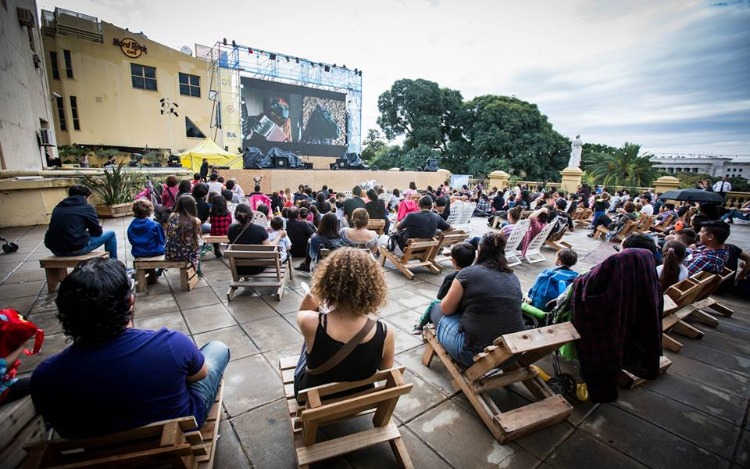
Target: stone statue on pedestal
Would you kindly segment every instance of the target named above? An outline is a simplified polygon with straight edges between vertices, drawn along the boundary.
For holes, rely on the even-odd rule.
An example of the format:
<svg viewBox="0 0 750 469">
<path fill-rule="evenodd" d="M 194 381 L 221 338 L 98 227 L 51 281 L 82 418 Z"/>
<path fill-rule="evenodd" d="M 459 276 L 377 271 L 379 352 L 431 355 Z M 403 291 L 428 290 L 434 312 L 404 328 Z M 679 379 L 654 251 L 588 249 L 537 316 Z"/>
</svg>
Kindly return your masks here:
<svg viewBox="0 0 750 469">
<path fill-rule="evenodd" d="M 580 135 L 576 135 L 576 137 L 573 141 L 571 145 L 571 153 L 569 161 L 567 166 L 576 168 L 580 167 L 581 159 L 582 147 L 583 143 L 581 139 L 580 140 Z"/>
</svg>

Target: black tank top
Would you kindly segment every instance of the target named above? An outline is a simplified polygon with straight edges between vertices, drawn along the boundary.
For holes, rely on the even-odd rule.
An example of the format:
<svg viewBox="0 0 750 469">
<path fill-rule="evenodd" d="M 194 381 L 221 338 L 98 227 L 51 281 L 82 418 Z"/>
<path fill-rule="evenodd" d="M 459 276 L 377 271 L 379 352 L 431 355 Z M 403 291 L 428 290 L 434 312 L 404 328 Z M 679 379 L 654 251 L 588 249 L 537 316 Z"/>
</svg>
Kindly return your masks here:
<svg viewBox="0 0 750 469">
<path fill-rule="evenodd" d="M 295 378 L 295 391 L 333 382 L 348 382 L 362 380 L 368 378 L 374 374 L 382 361 L 384 344 L 387 331 L 386 326 L 381 321 L 377 321 L 375 335 L 368 341 L 357 345 L 348 356 L 333 368 L 324 373 L 317 375 L 309 375 L 303 371 Z M 321 312 L 311 353 L 306 353 L 307 367 L 314 369 L 324 364 L 340 349 L 344 346 L 344 343 L 331 338 L 327 333 L 327 316 Z"/>
</svg>

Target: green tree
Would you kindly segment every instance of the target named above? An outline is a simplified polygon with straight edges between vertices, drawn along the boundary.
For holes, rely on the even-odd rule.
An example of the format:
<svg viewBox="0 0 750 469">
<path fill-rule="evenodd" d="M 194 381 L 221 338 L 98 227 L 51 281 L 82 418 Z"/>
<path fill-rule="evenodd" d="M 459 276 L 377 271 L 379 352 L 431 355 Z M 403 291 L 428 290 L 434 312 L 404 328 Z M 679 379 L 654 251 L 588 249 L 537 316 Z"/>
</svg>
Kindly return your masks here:
<svg viewBox="0 0 750 469">
<path fill-rule="evenodd" d="M 588 166 L 592 163 L 595 155 L 600 154 L 611 154 L 617 151 L 618 148 L 603 144 L 584 143 L 582 148 L 581 163 L 581 169 L 585 171 Z"/>
<path fill-rule="evenodd" d="M 402 79 L 395 82 L 390 89 L 381 94 L 378 99 L 378 107 L 381 114 L 377 121 L 387 139 L 391 140 L 401 135 L 405 136 L 404 145 L 405 152 L 416 148 L 420 145 L 447 150 L 449 142 L 454 138 L 460 138 L 461 133 L 458 127 L 463 99 L 459 91 L 440 87 L 437 83 L 421 79 Z"/>
<path fill-rule="evenodd" d="M 483 177 L 495 170 L 503 170 L 523 178 L 543 180 L 559 178 L 559 171 L 565 167 L 569 156 L 570 141 L 555 131 L 536 105 L 512 97 L 489 95 L 484 95 L 465 103 L 459 126 L 463 131 L 463 139 L 454 139 L 450 145 L 450 152 L 443 166 L 454 172 L 472 174 L 476 177 Z"/>
<path fill-rule="evenodd" d="M 363 148 L 361 154 L 362 159 L 369 162 L 382 150 L 387 147 L 387 143 L 382 138 L 379 132 L 375 129 L 369 129 L 363 144 Z"/>
<path fill-rule="evenodd" d="M 622 147 L 611 153 L 599 153 L 592 155 L 592 161 L 585 170 L 600 184 L 607 185 L 638 186 L 650 186 L 660 173 L 655 167 L 648 154 L 640 155 L 640 145 L 626 142 Z"/>
</svg>

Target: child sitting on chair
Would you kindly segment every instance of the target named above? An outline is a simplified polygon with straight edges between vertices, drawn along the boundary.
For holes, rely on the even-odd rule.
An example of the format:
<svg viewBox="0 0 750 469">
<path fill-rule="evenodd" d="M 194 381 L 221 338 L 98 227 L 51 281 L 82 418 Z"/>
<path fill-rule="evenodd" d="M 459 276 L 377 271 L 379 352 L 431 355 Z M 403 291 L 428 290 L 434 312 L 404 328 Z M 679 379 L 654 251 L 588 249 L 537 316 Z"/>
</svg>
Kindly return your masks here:
<svg viewBox="0 0 750 469">
<path fill-rule="evenodd" d="M 412 334 L 419 335 L 422 333 L 423 329 L 430 321 L 430 312 L 434 303 L 439 303 L 446 295 L 453 281 L 460 270 L 473 264 L 476 257 L 476 249 L 474 245 L 468 242 L 463 242 L 454 245 L 451 249 L 451 261 L 455 271 L 446 276 L 438 292 L 437 297 L 426 309 L 420 318 L 418 323 L 414 327 Z"/>
<path fill-rule="evenodd" d="M 273 243 L 278 237 L 279 239 L 278 243 L 281 260 L 282 263 L 286 262 L 288 257 L 287 251 L 291 249 L 292 245 L 288 236 L 283 235 L 284 231 L 283 232 L 284 220 L 280 217 L 274 217 L 270 222 L 270 229 L 268 237 L 269 241 Z"/>
<path fill-rule="evenodd" d="M 154 209 L 152 203 L 145 199 L 135 200 L 132 206 L 134 218 L 131 222 L 127 230 L 127 236 L 132 248 L 131 253 L 134 258 L 151 257 L 160 256 L 164 254 L 166 238 L 161 224 L 151 219 Z"/>
<path fill-rule="evenodd" d="M 577 262 L 577 253 L 573 249 L 565 248 L 557 252 L 555 259 L 555 263 L 556 267 L 545 270 L 539 274 L 534 284 L 529 292 L 528 297 L 522 306 L 524 313 L 530 313 L 536 316 L 529 307 L 530 306 L 542 312 L 550 310 L 547 305 L 561 295 L 579 274 L 571 269 Z"/>
<path fill-rule="evenodd" d="M 232 223 L 232 216 L 228 209 L 226 199 L 222 196 L 216 196 L 212 199 L 212 203 L 210 211 L 210 236 L 227 236 L 229 227 Z M 221 258 L 222 256 L 219 243 L 213 243 L 213 247 L 214 253 L 217 258 Z"/>
</svg>

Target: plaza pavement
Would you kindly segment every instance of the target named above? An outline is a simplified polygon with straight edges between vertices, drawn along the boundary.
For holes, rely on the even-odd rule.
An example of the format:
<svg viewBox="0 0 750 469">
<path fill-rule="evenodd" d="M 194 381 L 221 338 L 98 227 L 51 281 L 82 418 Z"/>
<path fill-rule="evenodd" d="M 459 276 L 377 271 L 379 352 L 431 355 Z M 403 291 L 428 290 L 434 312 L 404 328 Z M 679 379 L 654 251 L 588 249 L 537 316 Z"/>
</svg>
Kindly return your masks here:
<svg viewBox="0 0 750 469">
<path fill-rule="evenodd" d="M 674 363 L 667 374 L 634 390 L 621 390 L 618 402 L 598 406 L 570 399 L 575 410 L 568 420 L 505 445 L 497 444 L 464 397 L 452 390 L 448 373 L 437 359 L 429 370 L 419 362 L 423 349 L 421 338 L 410 335 L 413 324 L 436 293 L 443 279 L 421 270 L 411 282 L 386 263 L 390 299 L 380 314 L 396 333 L 396 361 L 406 366 L 406 379 L 415 384 L 412 392 L 401 399 L 394 413 L 415 466 L 421 468 L 641 467 L 728 468 L 750 467 L 750 427 L 748 423 L 748 399 L 750 395 L 750 312 L 747 301 L 721 298 L 736 311 L 731 318 L 720 317 L 717 329 L 696 325 L 707 332 L 701 341 L 680 338 L 685 345 L 680 354 L 665 352 Z M 230 273 L 224 262 L 208 254 L 202 268 L 206 275 L 192 292 L 180 292 L 178 272 L 170 271 L 136 300 L 135 327 L 155 329 L 164 326 L 186 332 L 199 346 L 211 340 L 221 340 L 231 348 L 232 359 L 225 373 L 224 405 L 215 468 L 287 468 L 295 466 L 294 452 L 278 368 L 279 357 L 299 354 L 302 341 L 294 318 L 302 297 L 300 282 L 310 280 L 307 275 L 296 272 L 281 301 L 244 290 L 230 304 L 225 300 Z M 40 361 L 67 346 L 55 315 L 54 294 L 47 294 L 44 273 L 37 260 L 51 254 L 42 244 L 46 226 L 2 229 L 0 234 L 21 246 L 17 253 L 0 255 L 0 307 L 18 309 L 46 331 L 47 337 L 42 354 L 24 358 L 21 372 L 29 374 Z M 326 468 L 380 468 L 396 466 L 388 445 L 382 444 L 327 463 Z M 613 251 L 605 242 L 588 239 L 583 229 L 565 236 L 579 253 L 578 272 L 586 271 Z M 548 261 L 514 267 L 525 291 L 529 289 L 539 271 L 552 266 L 554 251 L 543 248 Z M 121 259 L 132 265 L 125 234 L 130 218 L 104 221 L 105 229 L 116 230 Z M 495 398 L 502 411 L 525 401 L 523 390 L 498 390 Z M 750 247 L 750 226 L 734 225 L 730 241 L 746 248 Z M 487 231 L 485 219 L 474 218 L 470 230 L 477 235 Z M 549 360 L 541 367 L 551 373 Z"/>
</svg>

